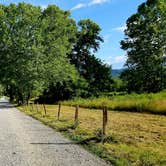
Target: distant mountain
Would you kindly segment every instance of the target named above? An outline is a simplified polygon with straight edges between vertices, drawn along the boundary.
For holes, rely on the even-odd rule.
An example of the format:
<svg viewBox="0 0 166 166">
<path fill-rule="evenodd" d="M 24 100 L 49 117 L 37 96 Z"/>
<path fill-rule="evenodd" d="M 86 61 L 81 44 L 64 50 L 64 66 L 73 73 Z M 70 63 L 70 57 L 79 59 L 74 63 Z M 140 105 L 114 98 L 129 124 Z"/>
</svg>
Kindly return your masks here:
<svg viewBox="0 0 166 166">
<path fill-rule="evenodd" d="M 112 77 L 119 77 L 122 72 L 124 69 L 112 69 Z"/>
</svg>

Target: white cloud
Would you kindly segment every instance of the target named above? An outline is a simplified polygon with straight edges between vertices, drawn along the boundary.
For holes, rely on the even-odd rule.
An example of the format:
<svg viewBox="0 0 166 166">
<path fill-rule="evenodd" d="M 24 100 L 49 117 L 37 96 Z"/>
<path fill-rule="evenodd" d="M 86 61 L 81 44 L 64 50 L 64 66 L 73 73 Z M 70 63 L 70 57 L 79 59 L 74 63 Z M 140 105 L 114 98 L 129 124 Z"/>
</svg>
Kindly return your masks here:
<svg viewBox="0 0 166 166">
<path fill-rule="evenodd" d="M 81 3 L 79 4 L 78 4 L 71 9 L 71 10 L 75 10 L 88 6 L 84 3 Z"/>
<path fill-rule="evenodd" d="M 87 6 L 91 6 L 93 5 L 102 4 L 108 2 L 110 0 L 93 0 L 87 4 L 89 5 Z"/>
<path fill-rule="evenodd" d="M 111 29 L 113 30 L 121 32 L 124 32 L 125 28 L 126 30 L 126 25 L 118 27 Z"/>
<path fill-rule="evenodd" d="M 88 7 L 95 5 L 99 5 L 110 1 L 111 0 L 91 0 L 90 2 L 86 3 L 80 3 L 73 7 L 71 10 L 75 10 L 83 8 Z"/>
</svg>

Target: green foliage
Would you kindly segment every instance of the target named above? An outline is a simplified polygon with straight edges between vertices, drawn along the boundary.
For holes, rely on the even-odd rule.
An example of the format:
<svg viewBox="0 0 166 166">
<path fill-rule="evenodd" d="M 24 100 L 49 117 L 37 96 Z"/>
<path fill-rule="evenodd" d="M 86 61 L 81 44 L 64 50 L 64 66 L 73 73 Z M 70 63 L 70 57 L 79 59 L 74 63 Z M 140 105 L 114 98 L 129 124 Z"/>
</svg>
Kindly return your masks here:
<svg viewBox="0 0 166 166">
<path fill-rule="evenodd" d="M 75 66 L 70 65 L 69 61 L 67 57 L 67 53 L 71 51 L 72 44 L 70 41 L 75 39 L 76 27 L 75 22 L 70 18 L 70 13 L 66 11 L 64 11 L 53 5 L 50 5 L 43 11 L 42 16 L 42 39 L 43 37 L 42 45 L 44 45 L 44 53 L 47 58 L 45 58 L 44 63 L 45 70 L 45 74 L 47 77 L 47 84 L 53 83 L 62 82 L 66 80 L 76 80 L 78 77 L 78 75 L 74 67 Z"/>
<path fill-rule="evenodd" d="M 95 57 L 92 53 L 97 51 L 99 47 L 99 43 L 103 41 L 101 37 L 99 35 L 101 29 L 100 28 L 97 24 L 90 20 L 82 20 L 80 21 L 79 21 L 77 29 L 76 38 L 72 38 L 72 34 L 70 40 L 73 45 L 73 49 L 69 52 L 68 53 L 68 57 L 71 63 L 75 66 L 78 71 L 80 75 L 80 77 L 75 79 L 70 79 L 54 83 L 54 82 L 49 85 L 48 89 L 46 89 L 39 99 L 40 102 L 44 101 L 48 103 L 54 103 L 55 101 L 71 99 L 75 97 L 82 97 L 84 98 L 88 96 L 97 96 L 101 92 L 109 91 L 111 89 L 111 85 L 112 81 L 111 76 L 110 67 L 105 64 L 100 60 Z M 55 41 L 52 38 L 51 41 Z M 63 50 L 61 47 L 59 51 L 62 49 Z"/>
<path fill-rule="evenodd" d="M 87 90 L 90 96 L 91 95 L 98 95 L 99 92 L 108 91 L 111 89 L 111 85 L 112 81 L 111 76 L 110 67 L 105 64 L 95 57 L 93 54 L 95 52 L 99 49 L 100 42 L 104 42 L 103 41 L 99 34 L 101 30 L 99 26 L 94 22 L 88 19 L 89 20 L 82 20 L 78 22 L 78 26 L 77 39 L 75 43 L 72 51 L 69 55 L 69 58 L 72 64 L 74 64 L 82 77 L 87 81 L 89 85 Z"/>
<path fill-rule="evenodd" d="M 79 96 L 84 97 L 92 94 L 96 95 L 101 91 L 107 91 L 111 88 L 110 83 L 112 82 L 109 68 L 93 55 L 91 51 L 95 52 L 99 49 L 99 44 L 104 40 L 99 36 L 100 28 L 97 24 L 90 20 L 80 20 L 77 27 L 74 20 L 70 18 L 70 14 L 68 11 L 64 11 L 54 5 L 50 5 L 45 9 L 43 10 L 39 7 L 24 3 L 19 3 L 17 4 L 11 4 L 7 6 L 1 5 L 0 8 L 0 60 L 1 58 L 0 64 L 1 68 L 0 73 L 0 83 L 5 87 L 7 95 L 13 100 L 22 103 L 28 102 L 29 98 L 35 98 L 40 96 L 39 100 L 53 102 L 57 100 L 68 99 Z M 71 61 L 73 65 L 70 64 Z"/>
<path fill-rule="evenodd" d="M 131 16 L 126 22 L 127 28 L 125 31 L 126 38 L 121 43 L 122 49 L 127 50 L 127 60 L 126 65 L 127 69 L 122 73 L 122 78 L 127 81 L 128 85 L 128 91 L 130 92 L 134 91 L 139 92 L 158 92 L 166 87 L 166 57 L 165 59 L 166 47 L 166 5 L 165 0 L 149 0 L 139 6 L 137 13 Z"/>
<path fill-rule="evenodd" d="M 66 80 L 62 82 L 58 82 L 54 84 L 53 83 L 49 85 L 49 86 L 37 100 L 41 103 L 43 102 L 48 103 L 55 103 L 57 101 L 66 100 L 71 99 L 75 97 L 83 97 L 87 96 L 87 90 L 86 92 L 87 86 L 87 82 L 83 79 L 81 77 L 75 80 L 73 80 L 71 79 L 66 81 Z"/>
<path fill-rule="evenodd" d="M 117 77 L 118 78 L 113 78 L 112 90 L 116 92 L 126 91 L 126 82 L 121 79 Z"/>
<path fill-rule="evenodd" d="M 2 85 L 0 85 L 0 98 L 4 93 L 4 89 Z"/>
<path fill-rule="evenodd" d="M 20 3 L 18 4 L 11 4 L 8 6 L 0 5 L 0 60 L 1 58 L 0 64 L 1 68 L 0 73 L 0 81 L 6 89 L 7 94 L 9 95 L 11 100 L 15 99 L 19 102 L 23 103 L 33 97 L 39 96 L 50 84 L 54 84 L 58 82 L 62 82 L 66 80 L 77 80 L 79 76 L 74 66 L 71 65 L 67 57 L 67 53 L 70 52 L 72 45 L 71 40 L 74 40 L 75 36 L 76 28 L 75 22 L 70 18 L 70 13 L 62 10 L 57 7 L 53 5 L 48 6 L 44 11 L 39 7 L 24 3 Z"/>
<path fill-rule="evenodd" d="M 37 60 L 37 56 L 35 56 L 35 50 L 38 49 L 38 55 L 43 56 L 41 52 L 38 43 L 34 42 L 39 39 L 39 35 L 37 31 L 38 26 L 40 26 L 39 18 L 40 16 L 40 8 L 24 3 L 17 4 L 19 5 L 12 4 L 8 6 L 3 6 L 1 9 L 1 13 L 3 10 L 3 15 L 0 16 L 1 21 L 1 25 L 0 33 L 3 34 L 0 38 L 0 44 L 1 46 L 0 51 L 0 55 L 2 60 L 1 63 L 2 69 L 0 72 L 1 81 L 6 87 L 7 91 L 12 98 L 15 96 L 16 99 L 22 101 L 28 98 L 31 92 L 38 93 L 42 85 L 42 82 L 39 78 L 37 74 L 38 63 Z M 41 85 L 37 90 L 39 84 Z"/>
</svg>

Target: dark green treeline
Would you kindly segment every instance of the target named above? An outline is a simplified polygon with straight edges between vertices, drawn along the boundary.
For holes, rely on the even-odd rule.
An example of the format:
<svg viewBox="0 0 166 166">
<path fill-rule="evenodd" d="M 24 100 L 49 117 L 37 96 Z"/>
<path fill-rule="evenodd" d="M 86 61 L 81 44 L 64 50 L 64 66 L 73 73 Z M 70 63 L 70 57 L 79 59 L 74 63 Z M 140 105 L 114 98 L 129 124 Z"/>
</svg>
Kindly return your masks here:
<svg viewBox="0 0 166 166">
<path fill-rule="evenodd" d="M 7 6 L 0 5 L 0 82 L 3 86 L 7 95 L 10 97 L 10 100 L 14 100 L 20 103 L 28 102 L 30 98 L 35 98 L 39 96 L 43 100 L 49 99 L 55 100 L 59 100 L 71 98 L 75 96 L 80 96 L 85 97 L 97 94 L 102 91 L 110 91 L 112 81 L 109 67 L 103 63 L 93 55 L 91 49 L 94 53 L 99 47 L 99 43 L 103 41 L 99 36 L 100 30 L 99 26 L 91 20 L 81 20 L 77 26 L 74 20 L 70 16 L 70 12 L 61 10 L 61 9 L 54 5 L 50 5 L 44 10 L 40 7 L 24 3 L 16 4 L 11 4 Z M 103 81 L 104 85 L 100 85 Z M 80 48 L 81 54 L 79 51 Z"/>
</svg>

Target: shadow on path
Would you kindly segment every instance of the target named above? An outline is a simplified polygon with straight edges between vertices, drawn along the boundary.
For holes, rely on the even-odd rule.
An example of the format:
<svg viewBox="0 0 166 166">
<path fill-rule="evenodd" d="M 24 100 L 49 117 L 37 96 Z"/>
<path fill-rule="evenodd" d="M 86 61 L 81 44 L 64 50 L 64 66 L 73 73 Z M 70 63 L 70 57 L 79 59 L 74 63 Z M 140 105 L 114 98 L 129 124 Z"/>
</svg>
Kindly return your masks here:
<svg viewBox="0 0 166 166">
<path fill-rule="evenodd" d="M 0 102 L 0 110 L 3 109 L 7 109 L 12 108 L 14 107 L 7 102 Z"/>
<path fill-rule="evenodd" d="M 82 145 L 85 144 L 83 145 L 88 144 L 92 141 L 99 142 L 101 142 L 101 140 L 96 138 L 97 137 L 90 137 L 92 138 L 88 138 L 84 140 L 76 142 L 64 142 L 50 143 L 39 143 L 41 142 L 37 143 L 31 143 L 29 144 L 38 145 L 65 145 L 74 144 L 78 144 Z"/>
<path fill-rule="evenodd" d="M 31 143 L 29 144 L 36 145 L 69 145 L 72 144 L 70 145 L 74 144 L 78 144 L 80 143 L 68 142 L 61 142 L 59 143 Z"/>
</svg>

